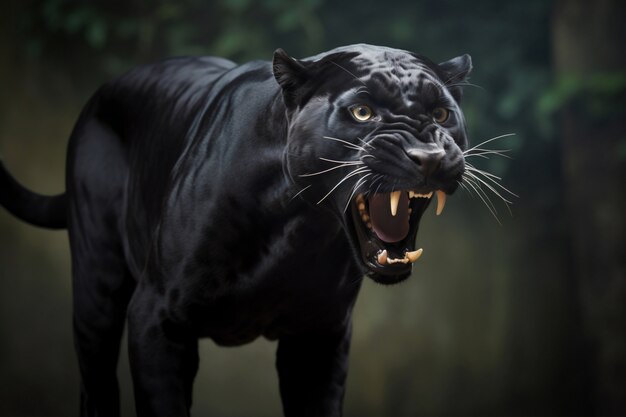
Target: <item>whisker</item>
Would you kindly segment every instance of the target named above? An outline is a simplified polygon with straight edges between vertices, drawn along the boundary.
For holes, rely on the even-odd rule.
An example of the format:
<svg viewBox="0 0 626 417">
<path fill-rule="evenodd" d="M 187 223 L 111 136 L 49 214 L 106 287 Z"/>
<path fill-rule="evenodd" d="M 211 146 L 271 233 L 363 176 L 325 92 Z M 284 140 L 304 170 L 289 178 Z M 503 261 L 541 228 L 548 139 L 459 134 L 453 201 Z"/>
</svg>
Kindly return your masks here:
<svg viewBox="0 0 626 417">
<path fill-rule="evenodd" d="M 326 173 L 336 169 L 347 167 L 351 167 L 357 165 L 362 165 L 360 164 L 341 164 L 318 172 L 305 174 L 300 174 L 299 177 L 306 177 L 320 175 L 324 173 Z"/>
<path fill-rule="evenodd" d="M 471 193 L 467 186 L 461 181 L 457 181 L 458 185 L 467 192 L 468 192 L 469 195 L 473 197 L 471 194 Z"/>
<path fill-rule="evenodd" d="M 464 155 L 464 158 L 475 157 L 479 157 L 485 159 L 490 159 L 489 157 L 483 154 L 472 154 L 470 155 Z"/>
<path fill-rule="evenodd" d="M 480 174 L 484 176 L 484 179 L 488 180 L 496 186 L 500 188 L 500 189 L 514 197 L 519 198 L 519 196 L 514 193 L 501 184 L 499 181 L 501 178 L 493 174 L 477 169 L 472 166 L 467 167 L 469 171 L 476 174 Z"/>
<path fill-rule="evenodd" d="M 484 192 L 479 185 L 473 183 L 473 181 L 466 177 L 465 179 L 467 184 L 473 189 L 475 193 L 482 201 L 499 224 L 502 225 L 497 215 L 497 212 L 491 201 L 487 195 L 483 196 L 478 190 L 479 188 L 484 195 Z M 486 201 L 484 197 L 488 198 Z M 489 201 L 489 203 L 486 202 Z M 477 188 L 478 185 L 478 189 Z"/>
<path fill-rule="evenodd" d="M 492 187 L 489 184 L 477 177 L 473 177 L 480 182 L 478 184 L 482 183 L 483 184 L 492 192 L 501 199 L 504 203 L 507 210 L 512 217 L 512 211 L 510 205 L 513 204 L 511 201 L 507 200 L 504 198 Z M 479 188 L 482 190 L 482 187 Z"/>
<path fill-rule="evenodd" d="M 474 178 L 469 176 L 465 176 L 465 179 L 470 186 L 474 185 L 473 186 L 474 189 L 477 193 L 477 195 L 481 196 L 481 195 L 485 197 L 490 206 L 497 215 L 498 211 L 495 205 L 488 195 L 482 187 L 482 184 L 479 182 Z"/>
<path fill-rule="evenodd" d="M 473 174 L 468 172 L 470 176 L 484 185 L 497 196 L 504 202 L 510 213 L 511 211 L 509 205 L 509 204 L 513 204 L 512 202 L 506 199 L 494 188 L 488 183 L 479 177 Z"/>
<path fill-rule="evenodd" d="M 482 142 L 469 149 L 465 150 L 463 153 L 464 155 L 471 151 L 476 149 L 483 145 L 491 142 L 495 140 L 501 139 L 512 136 L 515 136 L 515 133 L 508 133 L 510 134 L 506 134 L 498 136 L 492 138 Z"/>
<path fill-rule="evenodd" d="M 378 194 L 378 192 L 380 188 L 383 184 L 382 182 L 383 178 L 382 174 L 379 179 L 379 184 L 376 189 L 374 193 L 374 194 Z"/>
<path fill-rule="evenodd" d="M 376 193 L 382 184 L 382 175 L 380 174 L 374 174 L 370 179 L 370 184 L 367 191 L 363 192 L 368 196 L 369 196 Z M 376 189 L 374 192 L 370 191 L 376 187 Z"/>
<path fill-rule="evenodd" d="M 350 173 L 348 174 L 341 180 L 323 197 L 315 204 L 320 204 L 324 200 L 336 189 L 344 182 L 351 177 L 368 171 L 370 169 L 366 167 L 361 167 L 354 170 Z"/>
<path fill-rule="evenodd" d="M 333 137 L 327 136 L 323 136 L 323 139 L 331 140 L 343 143 L 346 147 L 357 150 L 361 150 L 365 152 L 367 152 L 364 148 L 358 145 L 349 142 L 345 140 Z"/>
<path fill-rule="evenodd" d="M 358 137 L 356 138 L 362 143 L 363 143 L 364 146 L 368 146 L 374 150 L 376 150 L 376 148 L 368 142 L 364 141 L 362 138 Z"/>
<path fill-rule="evenodd" d="M 508 155 L 504 154 L 504 152 L 507 152 L 511 150 L 493 150 L 481 149 L 473 153 L 469 153 L 464 155 L 465 158 L 479 156 L 477 157 L 481 157 L 485 159 L 489 159 L 488 155 L 493 155 L 503 157 L 509 159 L 513 159 Z"/>
<path fill-rule="evenodd" d="M 474 191 L 465 184 L 464 182 L 460 181 L 459 184 L 470 196 L 473 199 L 477 198 L 475 196 L 476 192 Z M 468 182 L 469 180 L 468 178 L 464 177 L 464 181 Z"/>
<path fill-rule="evenodd" d="M 458 82 L 460 83 L 449 84 L 445 84 L 445 85 L 447 88 L 459 86 L 469 86 L 477 88 L 483 90 L 485 90 L 485 88 L 476 84 L 471 83 L 467 82 Z"/>
<path fill-rule="evenodd" d="M 469 193 L 469 191 L 467 187 L 463 182 L 464 181 L 458 180 L 455 182 L 460 185 L 458 186 L 462 188 Z"/>
<path fill-rule="evenodd" d="M 467 186 L 463 187 L 472 195 L 473 193 L 479 197 L 499 224 L 502 224 L 497 214 L 497 210 L 487 191 L 489 191 L 499 198 L 504 204 L 512 216 L 511 206 L 512 202 L 503 196 L 499 190 L 514 197 L 518 197 L 517 195 L 501 184 L 502 178 L 489 172 L 477 168 L 467 161 L 467 158 L 476 157 L 487 159 L 492 155 L 510 159 L 512 158 L 504 153 L 512 151 L 509 149 L 490 149 L 484 146 L 487 143 L 515 135 L 515 133 L 500 135 L 486 140 L 464 151 L 463 155 L 465 159 L 466 169 L 462 177 Z"/>
<path fill-rule="evenodd" d="M 467 169 L 472 171 L 480 173 L 496 179 L 498 180 L 502 180 L 502 178 L 486 171 L 476 168 L 473 164 L 466 162 L 465 164 Z"/>
<path fill-rule="evenodd" d="M 299 191 L 293 196 L 290 198 L 289 202 L 293 201 L 294 199 L 306 190 L 312 186 L 312 184 L 309 184 L 309 185 L 305 187 Z"/>
<path fill-rule="evenodd" d="M 478 181 L 484 185 L 505 202 L 509 204 L 513 204 L 513 203 L 502 196 L 492 185 L 488 183 L 483 179 L 471 172 L 466 172 L 467 174 Z"/>
<path fill-rule="evenodd" d="M 470 150 L 466 151 L 466 154 L 473 154 L 481 152 L 500 153 L 504 153 L 509 152 L 512 150 L 510 149 L 499 149 L 479 148 L 474 148 L 476 149 L 472 149 L 472 153 L 468 153 L 470 152 Z"/>
<path fill-rule="evenodd" d="M 363 162 L 359 160 L 350 160 L 346 161 L 329 159 L 327 158 L 321 157 L 318 159 L 328 162 L 335 163 L 339 163 L 351 165 L 359 165 L 363 164 Z"/>
<path fill-rule="evenodd" d="M 345 214 L 351 201 L 353 197 L 358 189 L 359 188 L 367 182 L 366 177 L 367 177 L 373 174 L 372 173 L 368 173 L 358 179 L 351 193 L 344 208 L 344 212 Z"/>
<path fill-rule="evenodd" d="M 350 75 L 356 80 L 360 82 L 364 86 L 361 88 L 365 88 L 367 91 L 367 86 L 364 81 L 360 79 L 354 74 L 339 64 L 331 60 L 332 61 L 328 61 L 344 71 Z"/>
</svg>

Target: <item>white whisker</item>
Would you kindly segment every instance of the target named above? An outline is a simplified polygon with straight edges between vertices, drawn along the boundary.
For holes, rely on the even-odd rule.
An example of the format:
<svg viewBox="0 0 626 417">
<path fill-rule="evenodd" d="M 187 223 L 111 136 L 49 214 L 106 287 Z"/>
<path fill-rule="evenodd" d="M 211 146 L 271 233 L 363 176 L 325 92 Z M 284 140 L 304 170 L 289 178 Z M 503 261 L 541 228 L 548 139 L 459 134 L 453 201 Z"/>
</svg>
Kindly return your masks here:
<svg viewBox="0 0 626 417">
<path fill-rule="evenodd" d="M 318 205 L 324 200 L 336 189 L 344 182 L 351 177 L 355 175 L 358 175 L 362 173 L 366 172 L 370 169 L 366 167 L 359 167 L 348 174 L 341 180 L 323 197 L 315 204 L 319 204 Z"/>
<path fill-rule="evenodd" d="M 472 157 L 477 157 L 475 156 L 481 157 L 485 159 L 489 159 L 490 158 L 486 155 L 493 155 L 503 157 L 508 159 L 512 159 L 511 157 L 503 153 L 511 150 L 497 150 L 479 149 L 479 151 L 478 152 L 470 153 L 464 155 L 465 158 Z"/>
<path fill-rule="evenodd" d="M 476 168 L 475 166 L 470 163 L 466 162 L 465 164 L 467 169 L 471 171 L 480 173 L 498 180 L 502 180 L 502 178 L 486 171 Z"/>
<path fill-rule="evenodd" d="M 471 149 L 472 153 L 468 153 L 471 151 L 469 150 L 464 154 L 466 155 L 468 154 L 472 155 L 476 153 L 482 152 L 497 153 L 502 153 L 509 152 L 513 149 L 498 149 L 480 148 L 475 148 Z"/>
<path fill-rule="evenodd" d="M 480 185 L 474 183 L 470 178 L 466 177 L 465 179 L 467 184 L 473 189 L 475 193 L 482 201 L 499 224 L 502 225 L 497 215 L 497 212 L 493 204 L 489 198 L 486 194 L 483 196 L 478 190 L 480 189 L 484 195 L 484 191 L 480 187 Z M 484 200 L 486 196 L 487 200 Z M 486 202 L 489 201 L 489 203 Z"/>
<path fill-rule="evenodd" d="M 367 177 L 373 174 L 372 173 L 368 173 L 358 179 L 351 193 L 344 208 L 344 213 L 346 212 L 353 197 L 358 189 L 359 188 L 367 182 L 366 177 Z"/>
<path fill-rule="evenodd" d="M 367 152 L 364 148 L 358 145 L 349 142 L 345 140 L 328 136 L 323 136 L 323 139 L 331 140 L 336 141 L 342 143 L 347 147 L 351 149 L 357 150 L 361 150 L 365 152 Z"/>
<path fill-rule="evenodd" d="M 480 182 L 480 183 L 484 185 L 490 190 L 504 202 L 508 204 L 512 204 L 512 202 L 503 197 L 492 185 L 488 183 L 483 179 L 471 172 L 466 172 L 469 176 Z"/>
<path fill-rule="evenodd" d="M 464 86 L 469 86 L 481 89 L 482 90 L 486 90 L 483 87 L 472 83 L 466 82 L 458 82 L 460 83 L 446 84 L 446 87 L 451 88 L 449 87 Z"/>
<path fill-rule="evenodd" d="M 320 157 L 319 159 L 324 161 L 334 163 L 338 163 L 352 165 L 362 165 L 363 163 L 362 161 L 358 160 L 350 160 L 346 161 L 329 159 L 328 158 Z"/>
<path fill-rule="evenodd" d="M 379 182 L 377 187 L 373 194 L 378 194 L 379 191 L 381 186 L 383 185 L 382 180 L 383 179 L 379 179 Z"/>
<path fill-rule="evenodd" d="M 502 185 L 499 181 L 501 178 L 493 174 L 477 169 L 473 167 L 468 167 L 468 171 L 473 172 L 475 177 L 477 173 L 478 174 L 484 175 L 484 179 L 488 180 L 496 186 L 500 188 L 500 189 L 514 197 L 518 198 L 520 197 Z"/>
<path fill-rule="evenodd" d="M 470 186 L 473 186 L 473 188 L 477 193 L 477 195 L 485 197 L 489 205 L 492 209 L 494 213 L 498 213 L 496 206 L 482 187 L 481 183 L 475 180 L 477 179 L 474 178 L 469 176 L 465 176 L 465 179 Z"/>
<path fill-rule="evenodd" d="M 312 184 L 309 184 L 309 185 L 305 187 L 299 191 L 293 196 L 291 197 L 289 201 L 291 202 L 292 201 L 298 196 L 306 190 L 312 186 Z"/>
<path fill-rule="evenodd" d="M 376 148 L 368 142 L 365 142 L 362 138 L 358 137 L 356 138 L 362 143 L 363 143 L 364 146 L 368 146 L 373 149 L 375 150 Z"/>
<path fill-rule="evenodd" d="M 498 136 L 492 138 L 482 142 L 469 149 L 465 150 L 463 153 L 464 155 L 470 152 L 471 151 L 476 149 L 483 145 L 499 139 L 501 139 L 512 136 L 515 136 L 515 133 L 508 133 L 510 134 L 506 134 Z"/>
<path fill-rule="evenodd" d="M 362 165 L 360 164 L 340 164 L 342 165 L 335 166 L 318 172 L 305 174 L 300 174 L 299 177 L 306 177 L 319 175 L 336 169 L 347 167 L 352 167 L 356 165 Z"/>
<path fill-rule="evenodd" d="M 460 185 L 462 189 L 463 189 L 467 192 L 468 192 L 469 195 L 473 197 L 473 195 L 472 195 L 470 190 L 469 189 L 465 184 L 461 182 L 459 185 Z"/>
<path fill-rule="evenodd" d="M 333 64 L 350 75 L 356 80 L 362 84 L 364 85 L 362 87 L 366 89 L 367 91 L 367 86 L 364 81 L 359 78 L 350 71 L 341 65 L 331 60 L 332 61 L 328 61 Z"/>
</svg>

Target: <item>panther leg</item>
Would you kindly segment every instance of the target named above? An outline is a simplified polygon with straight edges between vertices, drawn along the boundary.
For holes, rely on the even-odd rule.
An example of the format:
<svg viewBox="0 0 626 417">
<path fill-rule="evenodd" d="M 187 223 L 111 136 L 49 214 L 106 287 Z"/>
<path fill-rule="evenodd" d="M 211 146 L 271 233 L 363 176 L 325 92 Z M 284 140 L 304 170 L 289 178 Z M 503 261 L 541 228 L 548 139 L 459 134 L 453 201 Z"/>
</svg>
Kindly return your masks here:
<svg viewBox="0 0 626 417">
<path fill-rule="evenodd" d="M 351 328 L 349 323 L 342 331 L 323 334 L 291 335 L 280 337 L 277 354 L 277 366 L 279 377 L 281 397 L 285 416 L 341 416 L 347 371 Z"/>
<path fill-rule="evenodd" d="M 81 375 L 81 416 L 112 416 L 119 415 L 119 391 L 116 373 L 120 344 L 124 326 L 127 302 L 132 292 L 134 281 L 123 271 L 123 266 L 110 259 L 108 265 L 103 265 L 79 259 L 73 262 L 74 274 L 74 307 L 74 339 Z M 89 281 L 98 280 L 97 284 Z"/>
<path fill-rule="evenodd" d="M 161 305 L 162 298 L 152 292 L 144 283 L 140 283 L 129 306 L 129 353 L 134 386 L 137 416 L 188 416 L 192 398 L 192 387 L 198 366 L 198 339 L 189 330 L 171 322 Z"/>
<path fill-rule="evenodd" d="M 120 237 L 123 188 L 126 180 L 127 168 L 122 148 L 116 135 L 104 125 L 92 119 L 77 124 L 68 154 L 68 229 L 72 255 L 74 340 L 81 376 L 81 416 L 119 416 L 119 391 L 116 372 L 120 343 L 125 321 L 126 309 L 136 283 L 128 271 Z"/>
</svg>

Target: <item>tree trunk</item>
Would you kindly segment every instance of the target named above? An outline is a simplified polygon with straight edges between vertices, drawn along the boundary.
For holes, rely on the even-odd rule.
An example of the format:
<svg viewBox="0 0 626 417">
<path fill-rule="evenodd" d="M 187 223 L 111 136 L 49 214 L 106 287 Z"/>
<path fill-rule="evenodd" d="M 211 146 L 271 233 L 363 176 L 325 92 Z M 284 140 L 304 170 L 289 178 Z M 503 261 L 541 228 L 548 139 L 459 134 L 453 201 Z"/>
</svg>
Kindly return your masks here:
<svg viewBox="0 0 626 417">
<path fill-rule="evenodd" d="M 563 149 L 563 165 L 566 190 L 572 258 L 572 285 L 577 285 L 586 355 L 580 358 L 582 367 L 587 365 L 591 400 L 589 412 L 599 415 L 626 415 L 626 274 L 626 250 L 624 243 L 626 228 L 626 116 L 624 112 L 624 93 L 625 35 L 623 19 L 626 14 L 626 3 L 622 0 L 556 0 L 553 24 L 553 49 L 557 83 L 561 88 L 565 102 L 559 113 L 559 118 Z"/>
</svg>

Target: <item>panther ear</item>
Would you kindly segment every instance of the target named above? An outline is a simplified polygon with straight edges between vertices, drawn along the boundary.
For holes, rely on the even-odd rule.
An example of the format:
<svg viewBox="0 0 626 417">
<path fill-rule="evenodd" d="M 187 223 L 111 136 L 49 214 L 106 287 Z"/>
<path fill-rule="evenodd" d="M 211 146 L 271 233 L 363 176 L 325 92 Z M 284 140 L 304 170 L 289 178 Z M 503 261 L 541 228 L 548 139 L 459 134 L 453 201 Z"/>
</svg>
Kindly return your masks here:
<svg viewBox="0 0 626 417">
<path fill-rule="evenodd" d="M 282 89 L 284 101 L 287 107 L 291 108 L 296 106 L 299 100 L 299 89 L 308 79 L 310 75 L 308 70 L 304 63 L 290 56 L 282 49 L 278 49 L 274 52 L 273 59 L 273 73 L 276 80 Z"/>
<path fill-rule="evenodd" d="M 462 83 L 468 79 L 472 69 L 472 60 L 469 54 L 465 54 L 439 64 L 439 68 L 443 74 L 443 81 L 457 102 L 460 102 L 462 94 Z"/>
</svg>

